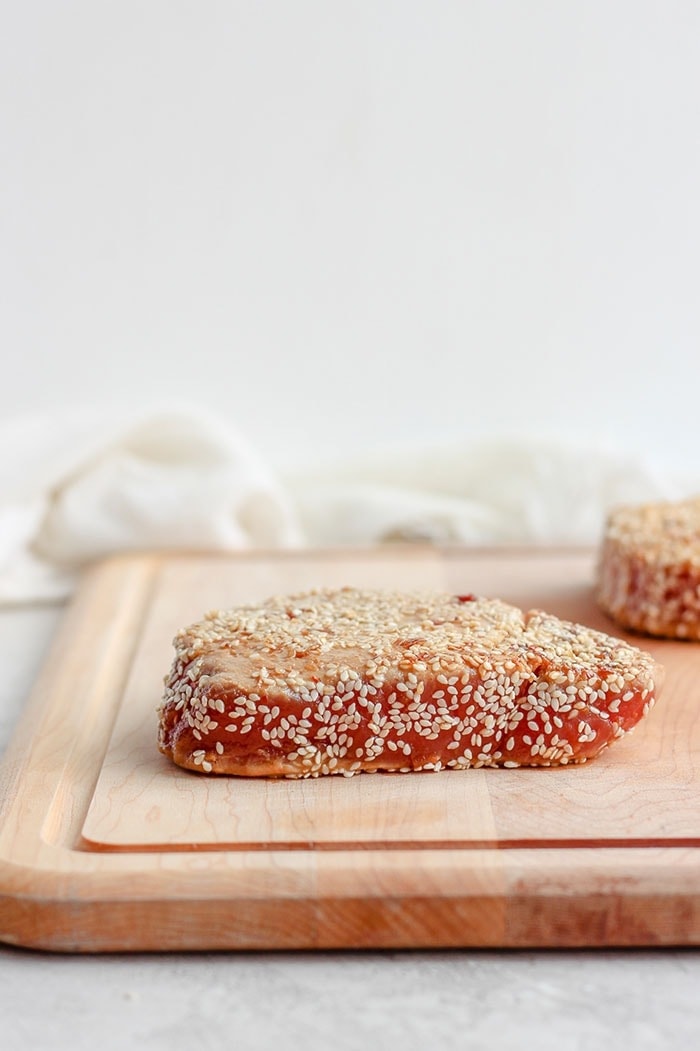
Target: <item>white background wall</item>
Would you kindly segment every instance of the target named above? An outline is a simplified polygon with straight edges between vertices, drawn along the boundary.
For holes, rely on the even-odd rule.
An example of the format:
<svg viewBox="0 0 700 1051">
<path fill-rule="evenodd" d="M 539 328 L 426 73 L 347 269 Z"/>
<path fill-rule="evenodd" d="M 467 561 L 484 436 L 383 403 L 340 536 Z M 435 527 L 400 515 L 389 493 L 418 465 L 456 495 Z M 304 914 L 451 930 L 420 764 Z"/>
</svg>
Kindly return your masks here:
<svg viewBox="0 0 700 1051">
<path fill-rule="evenodd" d="M 143 406 L 163 397 L 190 398 L 224 412 L 280 465 L 400 440 L 536 431 L 606 442 L 675 462 L 698 463 L 700 379 L 700 5 L 692 0 L 500 0 L 346 0 L 183 2 L 160 0 L 24 0 L 4 6 L 0 51 L 0 343 L 3 366 L 0 413 L 109 402 Z"/>
</svg>

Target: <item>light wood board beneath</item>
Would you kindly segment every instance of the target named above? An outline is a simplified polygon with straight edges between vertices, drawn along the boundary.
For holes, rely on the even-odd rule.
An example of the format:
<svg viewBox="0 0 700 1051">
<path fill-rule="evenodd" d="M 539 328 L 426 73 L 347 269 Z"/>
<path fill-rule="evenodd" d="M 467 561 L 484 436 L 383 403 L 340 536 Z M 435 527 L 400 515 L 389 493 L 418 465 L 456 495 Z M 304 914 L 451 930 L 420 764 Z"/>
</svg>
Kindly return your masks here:
<svg viewBox="0 0 700 1051">
<path fill-rule="evenodd" d="M 421 945 L 694 944 L 700 942 L 700 646 L 635 638 L 668 669 L 662 699 L 636 731 L 586 766 L 557 769 L 486 770 L 291 781 L 207 777 L 177 769 L 155 749 L 156 709 L 175 631 L 207 610 L 314 586 L 357 585 L 410 589 L 436 588 L 498 596 L 527 608 L 539 608 L 616 633 L 592 601 L 593 554 L 585 551 L 446 551 L 397 547 L 379 551 L 117 558 L 95 568 L 76 597 L 3 768 L 6 787 L 0 834 L 0 938 L 53 948 L 197 948 Z"/>
</svg>

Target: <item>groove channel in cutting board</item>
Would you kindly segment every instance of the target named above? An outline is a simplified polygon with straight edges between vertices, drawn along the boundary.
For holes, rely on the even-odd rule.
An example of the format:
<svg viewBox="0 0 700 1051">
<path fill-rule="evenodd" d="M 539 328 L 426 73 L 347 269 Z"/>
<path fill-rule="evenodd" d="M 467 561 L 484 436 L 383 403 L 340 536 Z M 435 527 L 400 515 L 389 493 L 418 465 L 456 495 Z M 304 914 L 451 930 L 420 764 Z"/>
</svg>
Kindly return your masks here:
<svg viewBox="0 0 700 1051">
<path fill-rule="evenodd" d="M 693 662 L 687 644 L 641 640 L 670 670 L 661 701 L 641 727 L 590 764 L 560 769 L 481 770 L 412 775 L 379 775 L 297 781 L 209 777 L 180 770 L 157 752 L 155 711 L 172 652 L 171 640 L 177 628 L 200 617 L 205 610 L 264 598 L 273 593 L 344 584 L 393 588 L 444 588 L 502 597 L 526 608 L 538 607 L 610 631 L 615 629 L 593 605 L 590 586 L 592 567 L 590 554 L 565 553 L 537 556 L 508 553 L 482 558 L 425 551 L 410 557 L 335 556 L 222 562 L 213 573 L 211 559 L 183 558 L 162 567 L 83 830 L 84 847 L 100 851 L 266 849 L 342 847 L 349 849 L 388 847 L 524 846 L 700 843 L 700 808 L 697 804 L 696 756 L 700 755 L 700 723 L 697 705 L 686 703 L 689 693 L 698 693 Z"/>
</svg>

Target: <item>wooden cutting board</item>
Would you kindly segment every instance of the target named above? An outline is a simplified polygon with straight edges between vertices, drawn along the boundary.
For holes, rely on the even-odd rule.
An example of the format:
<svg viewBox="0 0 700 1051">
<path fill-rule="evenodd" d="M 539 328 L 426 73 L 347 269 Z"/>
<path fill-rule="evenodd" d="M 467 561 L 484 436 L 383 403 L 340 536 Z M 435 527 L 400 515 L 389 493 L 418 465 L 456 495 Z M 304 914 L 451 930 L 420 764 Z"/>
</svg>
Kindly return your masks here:
<svg viewBox="0 0 700 1051">
<path fill-rule="evenodd" d="M 100 950 L 443 946 L 578 946 L 700 944 L 700 644 L 636 639 L 667 667 L 662 699 L 637 730 L 586 766 L 555 769 L 481 770 L 292 781 L 206 777 L 178 769 L 156 751 L 156 711 L 176 629 L 212 609 L 315 586 L 427 587 L 502 597 L 525 608 L 536 607 L 616 633 L 592 601 L 593 554 L 586 551 L 438 550 L 397 547 L 375 551 L 255 554 L 236 557 L 144 556 L 114 558 L 92 569 L 69 610 L 4 762 L 0 830 L 0 940 L 56 950 Z"/>
</svg>

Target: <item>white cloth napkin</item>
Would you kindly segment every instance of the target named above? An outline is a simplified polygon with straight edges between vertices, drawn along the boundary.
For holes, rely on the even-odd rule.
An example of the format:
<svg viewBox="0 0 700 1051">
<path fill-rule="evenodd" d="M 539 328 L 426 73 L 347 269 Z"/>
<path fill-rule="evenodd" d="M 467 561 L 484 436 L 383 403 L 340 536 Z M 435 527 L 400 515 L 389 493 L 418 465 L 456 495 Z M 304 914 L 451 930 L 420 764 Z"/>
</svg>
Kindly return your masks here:
<svg viewBox="0 0 700 1051">
<path fill-rule="evenodd" d="M 675 478 L 637 458 L 539 440 L 461 443 L 421 450 L 412 448 L 279 480 L 245 439 L 226 422 L 201 409 L 170 407 L 128 417 L 101 412 L 19 418 L 0 427 L 0 603 L 55 599 L 68 595 L 86 564 L 115 552 L 144 549 L 236 550 L 253 547 L 360 545 L 407 540 L 474 543 L 596 543 L 607 509 L 614 503 L 683 496 L 700 489 L 700 479 Z"/>
<path fill-rule="evenodd" d="M 287 494 L 247 441 L 230 426 L 203 411 L 168 408 L 129 418 L 101 413 L 62 414 L 13 420 L 0 428 L 0 603 L 65 597 L 72 589 L 79 571 L 95 559 L 120 551 L 147 549 L 235 550 L 257 545 L 271 547 L 298 544 L 301 540 L 296 513 Z"/>
<path fill-rule="evenodd" d="M 563 443 L 547 437 L 521 437 L 456 443 L 424 449 L 408 448 L 297 477 L 291 481 L 307 541 L 316 544 L 384 542 L 394 540 L 423 540 L 444 543 L 514 544 L 596 544 L 608 511 L 613 505 L 659 499 L 677 499 L 700 490 L 700 478 L 688 478 L 643 458 L 607 448 Z"/>
</svg>

